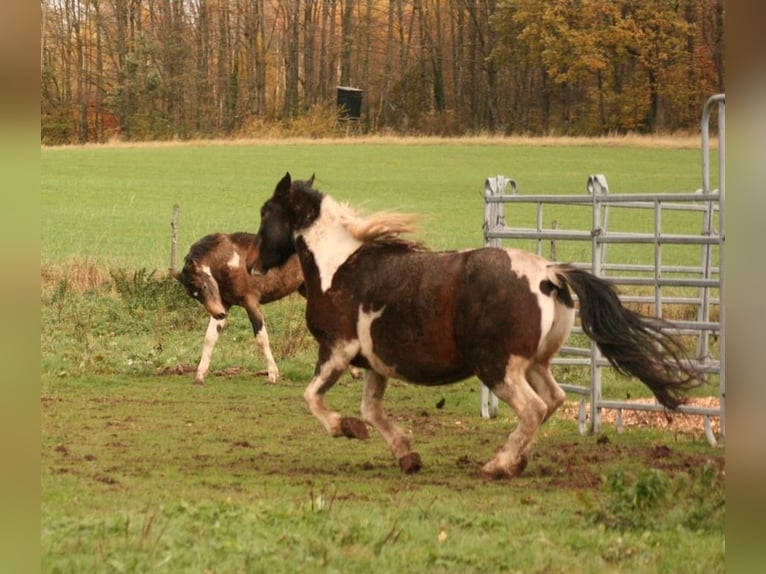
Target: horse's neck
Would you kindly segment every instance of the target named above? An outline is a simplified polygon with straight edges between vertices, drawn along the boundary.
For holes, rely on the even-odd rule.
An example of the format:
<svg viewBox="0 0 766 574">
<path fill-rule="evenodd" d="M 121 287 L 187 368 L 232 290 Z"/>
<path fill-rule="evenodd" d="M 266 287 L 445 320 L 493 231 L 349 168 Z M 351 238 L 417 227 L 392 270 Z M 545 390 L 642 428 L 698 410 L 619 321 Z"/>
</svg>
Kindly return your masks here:
<svg viewBox="0 0 766 574">
<path fill-rule="evenodd" d="M 320 217 L 315 223 L 300 234 L 305 242 L 307 249 L 312 253 L 319 275 L 322 292 L 326 292 L 332 284 L 332 280 L 339 267 L 363 244 L 350 233 L 339 219 L 332 217 Z"/>
</svg>

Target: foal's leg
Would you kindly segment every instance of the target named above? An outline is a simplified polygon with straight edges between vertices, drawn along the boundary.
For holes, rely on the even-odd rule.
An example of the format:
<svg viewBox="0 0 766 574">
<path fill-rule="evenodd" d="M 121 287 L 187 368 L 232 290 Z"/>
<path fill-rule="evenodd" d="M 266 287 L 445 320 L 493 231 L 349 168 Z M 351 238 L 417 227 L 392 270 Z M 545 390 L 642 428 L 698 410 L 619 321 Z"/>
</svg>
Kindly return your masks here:
<svg viewBox="0 0 766 574">
<path fill-rule="evenodd" d="M 252 301 L 248 301 L 245 306 L 246 311 L 252 326 L 256 342 L 261 348 L 267 364 L 267 376 L 269 384 L 274 384 L 279 377 L 279 371 L 271 350 L 269 339 L 265 324 L 264 318 L 258 303 Z"/>
<path fill-rule="evenodd" d="M 387 418 L 382 407 L 382 401 L 387 385 L 387 379 L 378 373 L 368 369 L 365 373 L 365 379 L 361 405 L 361 413 L 364 420 L 369 423 L 381 434 L 399 463 L 401 470 L 408 474 L 418 472 L 421 467 L 421 460 L 419 454 L 411 451 L 409 439 L 401 429 Z"/>
<path fill-rule="evenodd" d="M 265 324 L 263 323 L 260 330 L 256 333 L 255 339 L 261 348 L 267 363 L 267 371 L 268 383 L 271 384 L 275 383 L 279 377 L 279 371 L 271 350 L 269 339 Z"/>
<path fill-rule="evenodd" d="M 535 362 L 530 365 L 526 372 L 526 377 L 529 383 L 540 397 L 546 403 L 547 411 L 543 422 L 549 418 L 561 405 L 565 401 L 566 395 L 554 378 L 550 370 L 550 366 L 539 362 Z"/>
<path fill-rule="evenodd" d="M 320 347 L 320 357 L 315 370 L 315 374 L 304 392 L 304 399 L 310 411 L 321 423 L 332 437 L 342 436 L 363 440 L 368 438 L 368 431 L 363 421 L 353 417 L 343 417 L 337 412 L 327 407 L 324 402 L 324 395 L 337 381 L 340 376 L 347 368 L 352 357 L 356 355 L 359 349 L 358 342 L 330 351 Z"/>
<path fill-rule="evenodd" d="M 544 419 L 548 410 L 546 404 L 534 390 L 526 380 L 525 373 L 531 361 L 522 357 L 512 356 L 508 364 L 504 381 L 491 387 L 492 391 L 515 411 L 519 420 L 517 428 L 510 434 L 506 443 L 493 459 L 484 465 L 481 473 L 488 478 L 511 478 L 521 473 L 526 465 L 527 461 L 527 454 L 537 430 Z"/>
<path fill-rule="evenodd" d="M 217 319 L 211 316 L 209 322 L 205 335 L 202 353 L 194 382 L 197 385 L 204 385 L 204 380 L 209 370 L 209 366 L 213 351 L 220 333 L 226 325 L 226 319 Z"/>
</svg>

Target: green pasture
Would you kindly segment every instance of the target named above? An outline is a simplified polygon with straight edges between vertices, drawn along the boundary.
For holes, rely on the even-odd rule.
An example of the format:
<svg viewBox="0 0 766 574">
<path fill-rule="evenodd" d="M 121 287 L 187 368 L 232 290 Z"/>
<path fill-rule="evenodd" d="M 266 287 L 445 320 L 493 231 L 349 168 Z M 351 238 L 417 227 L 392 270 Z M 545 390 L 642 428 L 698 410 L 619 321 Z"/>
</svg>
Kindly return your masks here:
<svg viewBox="0 0 766 574">
<path fill-rule="evenodd" d="M 605 173 L 613 193 L 662 192 L 692 192 L 701 187 L 700 152 L 693 149 L 579 146 L 575 147 L 437 143 L 419 144 L 374 143 L 363 140 L 358 143 L 322 144 L 282 144 L 58 148 L 41 150 L 41 260 L 43 264 L 63 264 L 72 259 L 85 260 L 97 265 L 165 270 L 169 263 L 173 205 L 180 206 L 179 245 L 181 252 L 200 236 L 215 231 L 257 230 L 261 203 L 271 194 L 277 181 L 288 171 L 295 178 L 317 177 L 317 188 L 364 210 L 396 210 L 421 214 L 421 238 L 434 250 L 482 246 L 483 190 L 485 178 L 501 174 L 516 180 L 523 194 L 584 194 L 588 174 Z M 562 229 L 590 229 L 590 215 L 586 209 L 552 213 Z M 534 212 L 508 213 L 508 222 L 534 226 Z M 696 230 L 699 224 L 696 220 L 684 224 Z"/>
<path fill-rule="evenodd" d="M 179 259 L 194 240 L 211 231 L 257 230 L 260 206 L 286 171 L 300 179 L 316 172 L 318 188 L 365 210 L 398 210 L 422 214 L 421 237 L 431 248 L 462 248 L 482 245 L 483 185 L 486 177 L 501 174 L 517 179 L 522 193 L 583 193 L 588 174 L 606 173 L 612 192 L 690 192 L 702 186 L 697 149 L 590 146 L 552 147 L 449 142 L 400 145 L 362 140 L 354 142 L 41 149 L 41 568 L 42 572 L 289 572 L 724 572 L 724 453 L 696 433 L 629 427 L 623 434 L 606 424 L 602 435 L 579 435 L 574 418 L 561 411 L 541 428 L 526 472 L 512 481 L 483 482 L 477 474 L 515 425 L 515 416 L 503 404 L 496 420 L 479 417 L 479 386 L 475 379 L 434 390 L 391 381 L 386 409 L 411 434 L 425 466 L 419 475 L 403 476 L 379 435 L 364 442 L 330 438 L 305 409 L 301 396 L 314 368 L 315 346 L 303 323 L 304 301 L 296 294 L 264 308 L 275 357 L 283 375 L 277 385 L 265 385 L 264 366 L 243 311 L 236 308 L 216 347 L 206 387 L 191 385 L 208 317 L 167 274 L 173 204 L 180 205 Z M 345 375 L 328 396 L 328 404 L 346 414 L 358 414 L 361 384 Z M 588 229 L 591 214 L 569 209 L 550 213 L 561 228 Z M 637 383 L 616 379 L 605 382 L 605 393 L 616 398 L 646 396 Z M 698 218 L 668 216 L 664 227 L 697 232 Z M 560 382 L 584 384 L 582 369 L 566 368 L 555 373 Z M 560 248 L 559 258 L 584 258 L 589 245 Z M 534 226 L 533 211 L 508 212 L 509 221 Z M 694 262 L 699 252 L 677 252 L 667 256 Z M 619 226 L 649 225 L 628 214 Z M 644 257 L 638 250 L 628 250 L 626 259 Z"/>
</svg>

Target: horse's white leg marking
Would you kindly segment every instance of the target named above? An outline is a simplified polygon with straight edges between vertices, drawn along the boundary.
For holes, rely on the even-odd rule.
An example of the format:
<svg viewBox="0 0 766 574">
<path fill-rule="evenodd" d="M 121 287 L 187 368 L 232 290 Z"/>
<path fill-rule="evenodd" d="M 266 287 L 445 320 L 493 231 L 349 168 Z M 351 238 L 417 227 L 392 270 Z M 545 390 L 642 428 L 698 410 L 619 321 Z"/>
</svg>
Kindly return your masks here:
<svg viewBox="0 0 766 574">
<path fill-rule="evenodd" d="M 410 442 L 404 431 L 387 418 L 382 407 L 382 401 L 387 385 L 387 378 L 371 370 L 366 370 L 361 406 L 361 414 L 363 419 L 374 427 L 382 435 L 397 460 L 410 453 Z"/>
<path fill-rule="evenodd" d="M 216 343 L 220 332 L 225 327 L 226 319 L 220 320 L 210 317 L 208 326 L 206 330 L 201 358 L 194 383 L 197 384 L 204 384 L 204 380 L 208 372 L 211 358 Z"/>
<path fill-rule="evenodd" d="M 265 322 L 264 322 L 255 337 L 256 341 L 260 346 L 267 362 L 267 372 L 268 382 L 271 384 L 275 383 L 279 377 L 279 371 L 271 350 L 268 334 L 266 328 Z"/>
<path fill-rule="evenodd" d="M 483 467 L 482 471 L 484 475 L 492 478 L 511 477 L 520 473 L 526 464 L 526 453 L 531 445 L 535 434 L 547 413 L 547 405 L 537 394 L 527 381 L 524 375 L 530 365 L 530 360 L 516 356 L 512 356 L 507 366 L 505 379 L 502 384 L 495 385 L 492 390 L 498 397 L 509 405 L 516 413 L 519 419 L 518 427 L 510 434 L 506 443 L 497 455 Z"/>
<path fill-rule="evenodd" d="M 335 383 L 348 366 L 351 359 L 358 353 L 359 347 L 358 340 L 336 347 L 333 351 L 329 359 L 318 367 L 317 372 L 308 385 L 304 392 L 304 399 L 310 411 L 321 423 L 331 436 L 343 436 L 342 421 L 343 417 L 335 411 L 325 406 L 324 401 L 324 395 Z"/>
</svg>

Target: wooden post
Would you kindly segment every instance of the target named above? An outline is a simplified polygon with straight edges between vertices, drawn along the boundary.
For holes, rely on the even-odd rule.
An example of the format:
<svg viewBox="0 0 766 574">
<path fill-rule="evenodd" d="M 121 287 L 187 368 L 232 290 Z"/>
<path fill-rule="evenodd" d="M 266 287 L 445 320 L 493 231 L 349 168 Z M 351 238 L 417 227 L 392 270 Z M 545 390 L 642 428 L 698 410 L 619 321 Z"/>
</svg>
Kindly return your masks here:
<svg viewBox="0 0 766 574">
<path fill-rule="evenodd" d="M 177 255 L 178 233 L 179 216 L 180 208 L 178 204 L 174 204 L 173 209 L 173 214 L 171 222 L 171 243 L 170 266 L 171 271 L 177 271 Z"/>
</svg>

